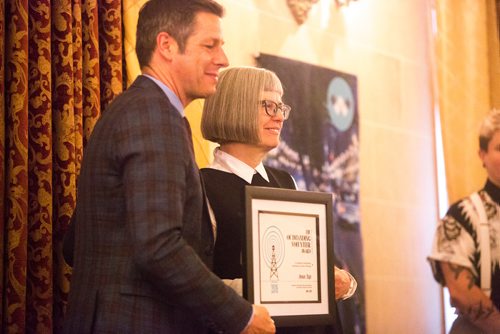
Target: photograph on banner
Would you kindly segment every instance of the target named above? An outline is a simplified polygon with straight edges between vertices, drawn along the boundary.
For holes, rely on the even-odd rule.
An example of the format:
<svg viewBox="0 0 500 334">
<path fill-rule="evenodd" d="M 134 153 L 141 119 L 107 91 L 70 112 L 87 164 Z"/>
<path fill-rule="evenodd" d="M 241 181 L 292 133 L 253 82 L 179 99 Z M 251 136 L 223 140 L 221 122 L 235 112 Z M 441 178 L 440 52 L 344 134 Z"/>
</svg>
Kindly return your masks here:
<svg viewBox="0 0 500 334">
<path fill-rule="evenodd" d="M 349 271 L 356 279 L 358 283 L 357 291 L 352 298 L 338 303 L 339 314 L 345 333 L 366 333 L 365 310 L 363 254 L 360 226 L 359 195 L 359 121 L 357 87 L 357 79 L 354 75 L 294 60 L 261 53 L 256 59 L 258 66 L 274 71 L 281 80 L 284 91 L 284 102 L 292 107 L 290 116 L 282 130 L 280 145 L 269 153 L 265 162 L 269 166 L 286 170 L 295 178 L 299 190 L 326 192 L 333 194 L 334 228 L 334 252 L 336 265 Z"/>
</svg>

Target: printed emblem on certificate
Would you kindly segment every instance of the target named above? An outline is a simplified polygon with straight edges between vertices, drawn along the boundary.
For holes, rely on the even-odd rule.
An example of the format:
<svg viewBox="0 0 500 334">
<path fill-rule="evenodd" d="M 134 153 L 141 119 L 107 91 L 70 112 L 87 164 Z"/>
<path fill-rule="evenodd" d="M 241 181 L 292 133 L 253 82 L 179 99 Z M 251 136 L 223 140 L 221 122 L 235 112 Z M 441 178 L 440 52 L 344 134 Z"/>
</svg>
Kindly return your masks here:
<svg viewBox="0 0 500 334">
<path fill-rule="evenodd" d="M 244 296 L 253 303 L 265 305 L 278 326 L 312 325 L 333 323 L 335 312 L 333 271 L 332 195 L 325 193 L 246 186 L 246 239 L 247 243 L 245 252 L 246 272 L 244 279 Z"/>
<path fill-rule="evenodd" d="M 260 258 L 261 303 L 278 302 L 320 302 L 320 286 L 318 280 L 319 262 L 317 230 L 318 220 L 318 215 L 307 215 L 260 211 L 258 219 Z"/>
</svg>

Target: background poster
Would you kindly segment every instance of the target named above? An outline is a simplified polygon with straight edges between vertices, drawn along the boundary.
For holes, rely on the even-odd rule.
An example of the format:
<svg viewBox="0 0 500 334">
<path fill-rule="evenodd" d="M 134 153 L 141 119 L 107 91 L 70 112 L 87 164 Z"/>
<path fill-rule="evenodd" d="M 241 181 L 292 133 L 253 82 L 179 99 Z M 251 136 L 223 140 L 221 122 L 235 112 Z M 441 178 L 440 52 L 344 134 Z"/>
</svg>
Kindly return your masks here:
<svg viewBox="0 0 500 334">
<path fill-rule="evenodd" d="M 359 212 L 359 125 L 357 95 L 357 81 L 355 76 L 337 71 L 279 57 L 262 54 L 256 59 L 259 65 L 275 72 L 282 82 L 284 89 L 283 101 L 292 107 L 290 118 L 285 122 L 281 135 L 281 144 L 267 156 L 266 165 L 287 170 L 295 179 L 300 190 L 331 192 L 334 196 L 334 249 L 336 265 L 346 269 L 356 277 L 358 284 L 357 292 L 351 299 L 338 302 L 337 305 L 344 333 L 366 333 L 364 295 L 365 290 Z"/>
</svg>

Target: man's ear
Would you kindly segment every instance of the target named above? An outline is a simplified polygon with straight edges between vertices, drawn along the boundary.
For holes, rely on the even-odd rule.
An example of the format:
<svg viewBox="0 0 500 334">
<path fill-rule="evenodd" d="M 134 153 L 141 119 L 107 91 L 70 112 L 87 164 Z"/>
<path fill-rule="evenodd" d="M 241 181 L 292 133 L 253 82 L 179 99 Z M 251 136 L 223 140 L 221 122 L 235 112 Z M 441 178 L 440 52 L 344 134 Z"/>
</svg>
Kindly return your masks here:
<svg viewBox="0 0 500 334">
<path fill-rule="evenodd" d="M 169 60 L 171 60 L 174 54 L 176 54 L 178 49 L 178 45 L 176 41 L 171 35 L 166 32 L 161 32 L 157 35 L 156 40 L 156 47 L 158 52 L 164 57 Z"/>
</svg>

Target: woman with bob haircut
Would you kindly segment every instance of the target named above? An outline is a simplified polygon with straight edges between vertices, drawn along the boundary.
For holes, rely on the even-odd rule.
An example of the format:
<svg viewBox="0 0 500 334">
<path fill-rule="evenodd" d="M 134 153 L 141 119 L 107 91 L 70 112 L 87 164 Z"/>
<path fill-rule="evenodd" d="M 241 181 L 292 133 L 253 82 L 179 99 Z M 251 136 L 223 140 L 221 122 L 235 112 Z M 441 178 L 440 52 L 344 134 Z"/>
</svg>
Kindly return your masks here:
<svg viewBox="0 0 500 334">
<path fill-rule="evenodd" d="M 202 133 L 205 139 L 221 144 L 240 143 L 247 147 L 251 144 L 258 145 L 260 140 L 258 123 L 259 119 L 258 111 L 265 101 L 271 102 L 272 107 L 284 108 L 279 114 L 273 115 L 276 123 L 280 123 L 280 129 L 284 120 L 288 118 L 291 108 L 280 101 L 283 91 L 281 83 L 275 73 L 266 69 L 250 67 L 236 67 L 221 72 L 216 94 L 211 99 L 206 99 L 202 116 Z M 267 154 L 268 150 L 261 150 L 262 158 Z M 279 136 L 273 136 L 279 142 Z M 278 106 L 275 101 L 279 101 Z"/>
<path fill-rule="evenodd" d="M 243 273 L 242 252 L 245 220 L 245 186 L 250 185 L 290 189 L 296 189 L 296 184 L 292 176 L 286 171 L 265 166 L 263 160 L 269 152 L 280 144 L 280 134 L 284 121 L 290 117 L 291 108 L 282 102 L 283 88 L 279 79 L 274 72 L 266 69 L 253 67 L 234 67 L 221 71 L 219 78 L 216 93 L 205 100 L 201 123 L 203 138 L 219 144 L 214 153 L 214 161 L 206 168 L 202 168 L 201 172 L 210 208 L 216 223 L 216 240 L 214 252 L 214 273 L 242 295 L 242 279 Z M 355 292 L 357 284 L 354 278 L 346 271 L 335 267 L 335 299 L 347 299 Z M 325 329 L 302 328 L 305 333 L 323 333 Z M 294 333 L 302 332 L 295 328 Z"/>
</svg>

